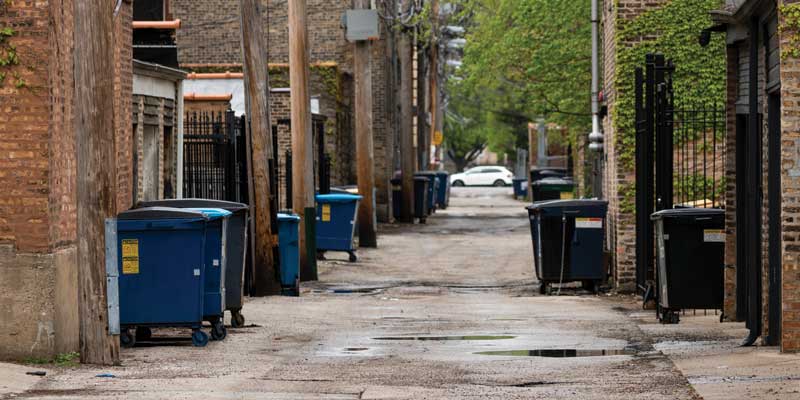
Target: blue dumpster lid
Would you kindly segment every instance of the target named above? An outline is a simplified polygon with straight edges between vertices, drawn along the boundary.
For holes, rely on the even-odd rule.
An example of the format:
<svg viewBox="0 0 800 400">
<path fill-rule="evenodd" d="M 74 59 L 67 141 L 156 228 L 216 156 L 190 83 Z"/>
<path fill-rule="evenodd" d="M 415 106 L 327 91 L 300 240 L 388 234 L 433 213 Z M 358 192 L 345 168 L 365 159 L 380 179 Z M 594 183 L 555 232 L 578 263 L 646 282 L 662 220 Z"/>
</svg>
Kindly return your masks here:
<svg viewBox="0 0 800 400">
<path fill-rule="evenodd" d="M 687 217 L 703 217 L 724 216 L 724 210 L 715 208 L 676 208 L 674 209 L 662 210 L 651 215 L 651 220 L 656 220 L 664 218 Z"/>
<path fill-rule="evenodd" d="M 581 207 L 608 207 L 608 201 L 588 199 L 575 199 L 573 200 L 556 200 L 536 202 L 532 205 L 525 207 L 529 210 L 540 210 L 554 208 Z"/>
<path fill-rule="evenodd" d="M 219 200 L 191 198 L 192 199 L 170 199 L 150 201 L 143 201 L 138 203 L 135 208 L 160 207 L 185 208 L 210 208 L 223 209 L 234 213 L 240 211 L 250 209 L 247 204 Z"/>
<path fill-rule="evenodd" d="M 278 220 L 281 221 L 291 222 L 292 221 L 300 221 L 300 217 L 296 215 L 292 214 L 280 213 L 278 213 Z"/>
<path fill-rule="evenodd" d="M 326 195 L 317 195 L 315 199 L 319 202 L 334 203 L 343 203 L 357 201 L 361 200 L 363 197 L 359 195 L 347 194 L 328 194 Z"/>
<path fill-rule="evenodd" d="M 204 213 L 187 209 L 164 207 L 150 207 L 146 208 L 142 208 L 125 211 L 118 214 L 117 219 L 122 220 L 149 220 L 172 219 L 198 219 L 207 220 L 208 218 Z"/>
<path fill-rule="evenodd" d="M 189 208 L 187 209 L 203 213 L 210 219 L 216 219 L 225 217 L 229 217 L 232 213 L 226 210 L 218 208 Z"/>
</svg>

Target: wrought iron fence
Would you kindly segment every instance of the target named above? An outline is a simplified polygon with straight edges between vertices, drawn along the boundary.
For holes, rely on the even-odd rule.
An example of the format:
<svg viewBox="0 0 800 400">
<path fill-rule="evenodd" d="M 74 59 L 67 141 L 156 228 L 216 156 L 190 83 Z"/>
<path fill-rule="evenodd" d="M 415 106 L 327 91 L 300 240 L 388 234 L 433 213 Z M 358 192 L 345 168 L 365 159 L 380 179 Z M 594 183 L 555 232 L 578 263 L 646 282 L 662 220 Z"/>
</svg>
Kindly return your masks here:
<svg viewBox="0 0 800 400">
<path fill-rule="evenodd" d="M 231 111 L 224 113 L 188 113 L 184 121 L 184 179 L 183 196 L 189 198 L 201 198 L 242 202 L 247 200 L 246 175 L 247 171 L 246 166 L 243 118 L 239 118 Z"/>
<path fill-rule="evenodd" d="M 674 155 L 673 175 L 675 191 L 673 199 L 676 205 L 705 208 L 717 208 L 723 206 L 724 192 L 725 188 L 724 167 L 725 148 L 723 137 L 725 130 L 725 110 L 721 107 L 700 107 L 680 109 L 674 111 L 673 131 Z"/>
</svg>

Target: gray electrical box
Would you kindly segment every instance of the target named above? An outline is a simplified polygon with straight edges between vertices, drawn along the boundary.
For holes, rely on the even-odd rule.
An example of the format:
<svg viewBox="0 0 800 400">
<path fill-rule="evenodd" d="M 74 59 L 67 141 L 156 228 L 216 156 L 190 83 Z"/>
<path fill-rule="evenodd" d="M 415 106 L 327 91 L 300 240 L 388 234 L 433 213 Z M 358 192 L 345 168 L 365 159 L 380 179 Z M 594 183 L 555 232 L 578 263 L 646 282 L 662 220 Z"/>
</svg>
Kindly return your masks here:
<svg viewBox="0 0 800 400">
<path fill-rule="evenodd" d="M 343 25 L 346 31 L 346 39 L 351 42 L 372 40 L 376 40 L 380 39 L 379 23 L 377 10 L 371 9 L 358 9 L 356 10 L 347 10 L 343 18 Z"/>
</svg>

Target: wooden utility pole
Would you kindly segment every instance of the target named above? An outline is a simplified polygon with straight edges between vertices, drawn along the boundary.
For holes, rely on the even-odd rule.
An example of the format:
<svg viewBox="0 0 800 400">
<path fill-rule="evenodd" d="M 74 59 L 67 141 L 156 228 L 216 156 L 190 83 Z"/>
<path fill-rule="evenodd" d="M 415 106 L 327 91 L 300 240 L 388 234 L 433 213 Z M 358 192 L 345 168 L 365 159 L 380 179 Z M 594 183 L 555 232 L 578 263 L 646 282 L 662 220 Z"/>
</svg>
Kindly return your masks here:
<svg viewBox="0 0 800 400">
<path fill-rule="evenodd" d="M 260 0 L 240 0 L 243 59 L 246 98 L 249 120 L 249 147 L 251 151 L 251 174 L 252 178 L 250 206 L 253 226 L 253 295 L 262 296 L 279 294 L 281 287 L 277 277 L 274 248 L 277 244 L 273 233 L 277 231 L 277 206 L 272 194 L 274 171 L 270 171 L 270 160 L 274 159 L 271 136 L 269 105 L 269 89 L 267 57 L 265 37 L 262 27 L 263 23 Z"/>
<path fill-rule="evenodd" d="M 374 170 L 373 135 L 373 115 L 371 57 L 371 45 L 369 41 L 358 41 L 355 43 L 354 60 L 355 99 L 355 123 L 357 168 L 357 177 L 359 193 L 363 198 L 358 210 L 359 243 L 360 247 L 377 247 L 377 237 L 374 190 L 375 186 Z M 355 9 L 370 9 L 370 0 L 355 0 Z"/>
<path fill-rule="evenodd" d="M 305 281 L 314 281 L 318 279 L 316 260 L 316 213 L 315 200 L 313 138 L 311 122 L 310 101 L 308 86 L 309 78 L 309 63 L 307 17 L 306 0 L 288 0 L 288 7 L 290 84 L 291 96 L 291 129 L 293 206 L 294 212 L 302 218 L 299 237 L 300 257 L 300 280 Z M 321 136 L 318 140 L 325 140 Z"/>
<path fill-rule="evenodd" d="M 431 120 L 430 143 L 435 144 L 436 142 L 437 133 L 441 133 L 439 120 L 441 115 L 440 110 L 441 106 L 439 92 L 439 18 L 439 0 L 431 0 L 431 8 L 432 28 L 429 71 L 430 109 Z M 427 169 L 434 169 L 433 154 L 430 154 L 427 165 Z"/>
<path fill-rule="evenodd" d="M 82 363 L 105 365 L 119 364 L 119 336 L 110 335 L 109 328 L 105 249 L 105 220 L 114 214 L 116 199 L 116 154 L 114 142 L 114 108 L 111 100 L 114 96 L 114 3 L 106 0 L 87 0 L 74 2 L 75 39 L 74 58 L 75 96 L 75 117 L 74 124 L 77 148 L 77 232 L 78 300 L 80 335 L 80 355 Z"/>
<path fill-rule="evenodd" d="M 413 139 L 413 70 L 413 50 L 411 32 L 401 31 L 399 41 L 398 48 L 400 67 L 400 86 L 398 95 L 400 104 L 400 116 L 399 120 L 400 136 L 400 148 L 402 180 L 401 222 L 413 223 L 414 197 L 414 172 L 415 157 Z M 401 7 L 402 12 L 409 10 L 412 4 L 412 0 L 402 0 Z"/>
</svg>

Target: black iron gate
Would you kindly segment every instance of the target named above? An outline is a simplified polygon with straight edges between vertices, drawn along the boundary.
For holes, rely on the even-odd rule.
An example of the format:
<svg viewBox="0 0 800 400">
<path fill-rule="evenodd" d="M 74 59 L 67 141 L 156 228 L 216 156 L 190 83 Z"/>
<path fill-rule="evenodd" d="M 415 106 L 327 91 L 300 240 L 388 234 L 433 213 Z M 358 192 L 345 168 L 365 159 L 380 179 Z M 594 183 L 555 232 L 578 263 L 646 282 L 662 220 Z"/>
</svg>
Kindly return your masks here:
<svg viewBox="0 0 800 400">
<path fill-rule="evenodd" d="M 644 68 L 637 68 L 635 73 L 636 186 L 636 276 L 638 289 L 645 294 L 646 299 L 650 297 L 655 280 L 654 255 L 654 226 L 649 217 L 655 212 L 676 207 L 697 207 L 701 208 L 722 207 L 724 166 L 724 152 L 725 112 L 724 108 L 708 104 L 691 105 L 687 104 L 676 105 L 673 83 L 674 65 L 661 54 L 647 54 Z"/>
<path fill-rule="evenodd" d="M 235 116 L 233 111 L 222 113 L 190 113 L 185 116 L 184 125 L 184 164 L 183 197 L 188 198 L 200 198 L 241 202 L 248 204 L 246 143 L 245 136 L 245 118 Z"/>
</svg>

